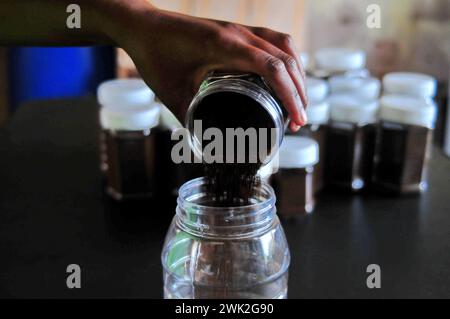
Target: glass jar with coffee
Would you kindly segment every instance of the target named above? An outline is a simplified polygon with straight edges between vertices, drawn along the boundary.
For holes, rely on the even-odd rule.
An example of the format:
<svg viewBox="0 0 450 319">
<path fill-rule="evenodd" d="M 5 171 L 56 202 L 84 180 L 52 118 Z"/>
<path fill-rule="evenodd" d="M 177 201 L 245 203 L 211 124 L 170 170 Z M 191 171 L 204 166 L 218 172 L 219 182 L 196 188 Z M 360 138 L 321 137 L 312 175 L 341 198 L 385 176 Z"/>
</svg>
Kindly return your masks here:
<svg viewBox="0 0 450 319">
<path fill-rule="evenodd" d="M 275 154 L 278 146 L 281 145 L 289 120 L 287 112 L 272 90 L 260 76 L 254 74 L 224 73 L 215 72 L 206 79 L 191 103 L 186 118 L 186 126 L 190 133 L 193 150 L 198 157 L 202 158 L 202 134 L 209 128 L 217 128 L 225 133 L 226 129 L 235 129 L 239 128 L 246 129 L 253 128 L 258 129 L 269 129 L 268 135 L 270 149 L 265 159 L 265 163 L 269 162 Z M 202 127 L 196 130 L 195 124 L 200 121 Z M 274 136 L 269 135 L 274 132 Z"/>
<path fill-rule="evenodd" d="M 277 196 L 278 210 L 282 216 L 288 218 L 308 214 L 312 212 L 315 206 L 314 191 L 314 178 L 313 180 L 314 166 L 319 162 L 319 147 L 316 141 L 309 138 L 294 136 L 287 136 L 284 141 L 280 149 L 279 156 L 279 171 L 272 176 L 272 183 Z"/>
<path fill-rule="evenodd" d="M 429 102 L 436 101 L 437 109 L 437 119 L 433 135 L 433 140 L 437 145 L 442 146 L 444 141 L 445 129 L 445 121 L 447 105 L 447 99 L 448 93 L 447 86 L 440 83 L 433 77 L 422 73 L 402 72 L 394 72 L 386 75 L 383 79 L 384 94 L 387 95 L 392 94 L 407 95 L 424 99 Z"/>
<path fill-rule="evenodd" d="M 368 186 L 371 179 L 374 150 L 375 146 L 377 113 L 379 106 L 379 101 L 364 101 L 350 95 L 336 95 L 329 98 L 331 110 L 330 121 L 327 136 L 326 165 L 325 171 L 327 184 L 343 189 L 354 191 L 359 191 Z"/>
<path fill-rule="evenodd" d="M 182 186 L 179 192 L 177 211 L 165 240 L 162 256 L 164 287 L 164 298 L 169 299 L 283 299 L 287 297 L 288 270 L 290 262 L 289 248 L 281 225 L 276 213 L 274 192 L 270 186 L 264 183 L 254 188 L 252 197 L 245 206 L 223 206 L 223 202 L 215 200 L 214 194 L 209 193 L 208 181 L 202 178 L 188 182 Z"/>
<path fill-rule="evenodd" d="M 106 193 L 116 200 L 120 200 L 151 197 L 155 188 L 155 137 L 152 130 L 158 126 L 160 113 L 159 107 L 153 104 L 154 94 L 142 80 L 113 80 L 103 83 L 98 90 L 98 101 L 101 106 L 100 113 L 101 135 L 100 139 L 101 167 L 106 177 Z"/>
<path fill-rule="evenodd" d="M 205 168 L 205 174 L 211 188 L 215 190 L 217 198 L 221 197 L 225 206 L 232 206 L 245 201 L 257 181 L 255 177 L 260 168 L 271 161 L 277 152 L 279 146 L 282 142 L 289 119 L 286 111 L 264 79 L 254 74 L 225 74 L 216 72 L 206 79 L 191 104 L 186 117 L 186 126 L 189 130 L 192 149 Z"/>
<path fill-rule="evenodd" d="M 427 179 L 426 175 L 427 165 L 431 150 L 432 132 L 435 122 L 437 109 L 435 104 L 422 98 L 400 95 L 385 95 L 381 100 L 379 131 L 375 157 L 374 184 L 378 190 L 393 194 L 410 194 L 424 192 L 427 188 Z"/>
</svg>

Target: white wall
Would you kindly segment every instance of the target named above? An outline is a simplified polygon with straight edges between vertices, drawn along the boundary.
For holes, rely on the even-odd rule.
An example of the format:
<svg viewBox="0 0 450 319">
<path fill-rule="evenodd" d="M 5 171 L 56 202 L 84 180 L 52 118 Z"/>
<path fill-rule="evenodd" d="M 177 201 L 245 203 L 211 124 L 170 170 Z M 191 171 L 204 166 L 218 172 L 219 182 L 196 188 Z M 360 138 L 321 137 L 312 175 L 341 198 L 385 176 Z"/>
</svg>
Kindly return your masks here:
<svg viewBox="0 0 450 319">
<path fill-rule="evenodd" d="M 305 30 L 304 5 L 306 0 L 153 0 L 152 3 L 161 8 L 197 16 L 231 21 L 248 25 L 268 27 L 279 31 L 292 34 L 299 48 L 305 48 Z"/>
</svg>

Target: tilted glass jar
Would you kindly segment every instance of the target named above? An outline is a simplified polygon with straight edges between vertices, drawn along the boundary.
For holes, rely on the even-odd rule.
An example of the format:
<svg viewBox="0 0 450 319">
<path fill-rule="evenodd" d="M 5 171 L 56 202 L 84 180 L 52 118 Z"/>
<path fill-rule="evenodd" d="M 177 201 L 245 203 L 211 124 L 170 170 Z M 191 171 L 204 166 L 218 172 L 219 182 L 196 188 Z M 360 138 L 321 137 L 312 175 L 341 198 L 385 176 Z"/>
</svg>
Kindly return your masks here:
<svg viewBox="0 0 450 319">
<path fill-rule="evenodd" d="M 184 184 L 180 189 L 176 213 L 165 240 L 162 256 L 164 287 L 164 297 L 170 299 L 282 299 L 287 297 L 288 268 L 290 263 L 290 254 L 285 236 L 276 213 L 274 192 L 269 185 L 263 184 L 257 189 L 251 205 L 238 207 L 217 207 L 206 194 L 204 178 L 200 178 Z"/>
<path fill-rule="evenodd" d="M 270 151 L 263 164 L 268 163 L 275 155 L 278 148 L 281 144 L 286 130 L 289 123 L 289 118 L 287 112 L 272 90 L 261 76 L 253 74 L 227 73 L 214 72 L 203 83 L 199 91 L 194 98 L 189 107 L 186 118 L 186 128 L 189 130 L 191 138 L 191 146 L 195 154 L 198 158 L 202 158 L 202 141 L 196 129 L 195 122 L 201 118 L 200 114 L 203 110 L 200 107 L 205 100 L 214 96 L 221 97 L 215 100 L 220 102 L 213 105 L 207 104 L 210 113 L 207 114 L 208 121 L 213 119 L 211 118 L 222 116 L 222 118 L 218 118 L 216 122 L 218 128 L 247 128 L 252 127 L 257 129 L 263 126 L 275 129 L 275 135 L 271 141 Z M 256 103 L 258 107 L 251 110 L 252 114 L 245 113 L 249 108 L 249 103 Z M 248 104 L 246 105 L 233 105 L 237 101 Z M 224 110 L 229 110 L 224 117 L 222 112 Z M 265 124 L 263 119 L 268 119 Z"/>
</svg>

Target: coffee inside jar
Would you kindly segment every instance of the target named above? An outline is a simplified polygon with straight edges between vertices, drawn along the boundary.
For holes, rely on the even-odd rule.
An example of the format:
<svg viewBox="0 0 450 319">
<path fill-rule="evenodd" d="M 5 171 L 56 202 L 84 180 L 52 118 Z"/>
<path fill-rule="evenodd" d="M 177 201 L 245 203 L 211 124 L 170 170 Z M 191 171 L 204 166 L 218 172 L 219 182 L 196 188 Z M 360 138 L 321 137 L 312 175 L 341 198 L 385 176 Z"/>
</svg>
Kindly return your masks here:
<svg viewBox="0 0 450 319">
<path fill-rule="evenodd" d="M 309 138 L 294 136 L 287 136 L 283 142 L 279 154 L 279 171 L 273 175 L 272 182 L 277 198 L 277 206 L 281 215 L 288 218 L 311 213 L 315 207 L 314 190 L 314 184 L 313 175 L 315 167 L 319 160 L 319 147 L 316 141 Z"/>
<path fill-rule="evenodd" d="M 263 83 L 253 76 L 236 77 L 232 76 L 217 77 L 203 87 L 192 103 L 188 113 L 187 126 L 193 136 L 193 147 L 197 154 L 201 152 L 208 190 L 216 206 L 230 207 L 250 204 L 248 199 L 255 198 L 253 192 L 260 181 L 257 175 L 258 170 L 273 157 L 278 145 L 281 141 L 285 125 L 284 113 L 276 100 L 270 95 L 269 90 Z M 217 137 L 215 131 L 221 138 L 221 147 L 217 147 Z"/>
<path fill-rule="evenodd" d="M 215 198 L 216 205 L 230 206 L 235 205 L 245 205 L 249 204 L 248 200 L 254 196 L 252 192 L 259 182 L 257 173 L 266 158 L 257 156 L 256 161 L 252 160 L 252 152 L 259 154 L 260 144 L 267 150 L 269 155 L 273 146 L 269 132 L 264 139 L 259 133 L 259 129 L 265 129 L 270 130 L 275 128 L 275 124 L 271 118 L 258 102 L 247 96 L 238 93 L 228 92 L 221 92 L 205 97 L 196 108 L 195 119 L 202 121 L 202 135 L 210 128 L 217 128 L 222 134 L 225 140 L 223 146 L 222 162 L 204 164 L 205 175 L 209 186 L 208 190 Z M 227 136 L 227 129 L 253 129 L 257 132 L 255 141 L 246 138 L 244 149 L 238 149 L 238 139 L 233 136 L 234 141 L 232 146 L 227 140 L 232 136 Z M 204 141 L 202 146 L 204 150 L 212 142 Z M 253 148 L 249 144 L 257 142 L 257 147 Z"/>
</svg>

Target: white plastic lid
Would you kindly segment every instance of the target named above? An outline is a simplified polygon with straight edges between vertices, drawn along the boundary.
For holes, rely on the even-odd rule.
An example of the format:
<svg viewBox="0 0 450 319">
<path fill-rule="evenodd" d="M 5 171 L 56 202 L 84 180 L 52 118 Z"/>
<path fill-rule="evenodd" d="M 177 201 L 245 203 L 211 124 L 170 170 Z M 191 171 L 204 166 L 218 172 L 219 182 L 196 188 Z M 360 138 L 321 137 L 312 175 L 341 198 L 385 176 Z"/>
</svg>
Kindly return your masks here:
<svg viewBox="0 0 450 319">
<path fill-rule="evenodd" d="M 293 136 L 286 136 L 280 148 L 279 157 L 280 155 L 280 168 L 290 169 L 293 168 L 305 168 L 317 164 L 319 160 L 319 147 L 317 142 L 312 139 L 303 137 Z"/>
<path fill-rule="evenodd" d="M 430 128 L 434 128 L 437 112 L 437 105 L 422 98 L 403 95 L 386 95 L 381 98 L 380 119 L 382 120 L 409 125 L 415 125 Z"/>
<path fill-rule="evenodd" d="M 307 77 L 306 82 L 308 97 L 308 99 L 311 104 L 315 104 L 323 102 L 327 96 L 329 91 L 329 88 L 327 82 L 323 80 L 316 78 L 311 77 Z"/>
<path fill-rule="evenodd" d="M 332 72 L 343 72 L 355 70 L 364 68 L 366 64 L 366 53 L 361 50 L 346 48 L 325 48 L 316 52 L 315 56 L 316 64 L 316 68 Z"/>
<path fill-rule="evenodd" d="M 329 121 L 330 113 L 330 105 L 328 101 L 323 101 L 322 103 L 314 104 L 309 105 L 306 110 L 308 120 L 308 124 L 315 125 L 321 125 L 325 124 Z"/>
<path fill-rule="evenodd" d="M 100 85 L 97 91 L 98 103 L 104 107 L 116 107 L 125 108 L 131 105 L 148 105 L 154 101 L 155 95 L 149 87 L 145 83 L 145 82 L 139 79 L 117 79 L 105 82 Z"/>
<path fill-rule="evenodd" d="M 347 122 L 362 125 L 375 123 L 377 119 L 377 115 L 379 107 L 379 100 L 371 101 L 365 101 L 352 95 L 341 94 L 337 95 L 330 96 L 329 100 L 331 112 L 330 116 L 332 121 Z"/>
<path fill-rule="evenodd" d="M 151 129 L 159 125 L 160 109 L 159 104 L 154 104 L 149 106 L 145 105 L 135 106 L 126 108 L 112 107 L 103 107 L 100 111 L 100 121 L 102 128 L 113 130 L 136 131 Z"/>
<path fill-rule="evenodd" d="M 437 83 L 436 79 L 430 76 L 423 74 L 417 73 L 400 72 L 396 73 L 391 73 L 386 75 L 383 80 L 383 84 L 384 90 L 386 94 L 396 94 L 411 95 L 421 97 L 426 99 L 435 97 L 437 93 Z"/>
<path fill-rule="evenodd" d="M 332 94 L 342 94 L 340 93 L 350 94 L 354 95 L 361 99 L 366 100 L 374 100 L 379 98 L 381 90 L 381 84 L 379 80 L 375 78 L 371 77 L 363 78 L 365 77 L 357 77 L 342 75 L 331 77 L 329 81 Z"/>
<path fill-rule="evenodd" d="M 144 81 L 137 79 L 119 79 L 107 81 L 101 84 L 98 89 L 98 101 L 102 107 L 100 111 L 100 118 L 101 126 L 106 129 L 117 130 L 144 130 L 152 128 L 158 125 L 160 114 L 160 105 L 154 102 L 155 95 L 145 83 Z"/>
</svg>

